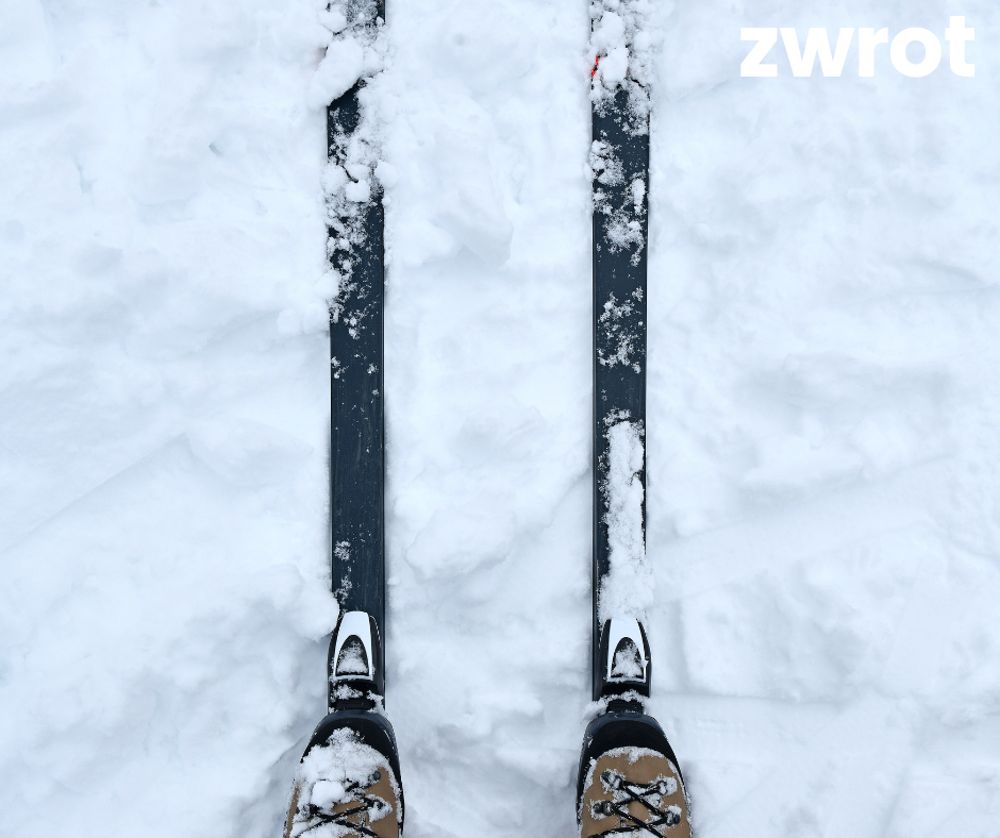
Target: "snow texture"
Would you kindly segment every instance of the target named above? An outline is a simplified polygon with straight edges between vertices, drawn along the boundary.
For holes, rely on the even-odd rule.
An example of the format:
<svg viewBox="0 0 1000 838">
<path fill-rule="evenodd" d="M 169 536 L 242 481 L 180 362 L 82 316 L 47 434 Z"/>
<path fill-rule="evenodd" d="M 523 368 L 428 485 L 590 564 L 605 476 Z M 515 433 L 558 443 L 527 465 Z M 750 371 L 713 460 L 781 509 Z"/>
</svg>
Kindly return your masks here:
<svg viewBox="0 0 1000 838">
<path fill-rule="evenodd" d="M 611 146 L 602 140 L 593 140 L 588 163 L 590 177 L 594 184 L 593 195 L 594 210 L 604 217 L 604 235 L 612 251 L 631 250 L 633 263 L 638 264 L 645 241 L 642 225 L 646 210 L 646 183 L 639 177 L 626 184 L 622 163 Z"/>
<path fill-rule="evenodd" d="M 605 366 L 613 367 L 619 364 L 631 368 L 637 373 L 641 371 L 641 364 L 638 359 L 642 351 L 642 335 L 637 333 L 634 323 L 637 305 L 644 297 L 643 288 L 636 288 L 627 299 L 619 302 L 613 292 L 606 301 L 597 317 L 603 339 L 600 346 L 610 346 L 614 351 L 598 348 L 598 362 Z"/>
<path fill-rule="evenodd" d="M 1000 171 L 1000 6 L 984 0 L 965 1 L 977 78 L 901 79 L 880 55 L 877 78 L 740 80 L 741 25 L 928 27 L 943 32 L 946 5 L 906 0 L 742 3 L 651 3 L 662 44 L 652 52 L 647 470 L 648 561 L 657 586 L 647 625 L 655 661 L 652 709 L 669 732 L 689 786 L 698 838 L 996 838 L 1000 809 L 1000 338 L 1000 255 L 996 203 Z M 271 838 L 279 834 L 297 761 L 326 704 L 326 636 L 336 620 L 327 564 L 328 301 L 335 288 L 325 264 L 325 123 L 309 92 L 331 34 L 315 2 L 7 2 L 0 30 L 0 348 L 0 552 L 0 836 Z M 591 347 L 589 128 L 589 15 L 581 0 L 473 0 L 460 4 L 389 4 L 385 69 L 368 91 L 382 114 L 389 265 L 386 372 L 388 448 L 388 706 L 401 746 L 408 838 L 575 834 L 573 777 L 589 694 Z"/>
<path fill-rule="evenodd" d="M 590 51 L 594 61 L 592 73 L 591 98 L 599 107 L 613 99 L 616 92 L 622 89 L 627 90 L 629 103 L 636 120 L 637 129 L 645 133 L 646 122 L 650 109 L 650 90 L 654 70 L 655 52 L 658 42 L 658 32 L 652 12 L 653 0 L 590 0 L 591 26 Z"/>
<path fill-rule="evenodd" d="M 362 644 L 358 640 L 344 645 L 337 660 L 335 671 L 336 675 L 363 675 L 369 673 L 369 664 Z"/>
<path fill-rule="evenodd" d="M 383 66 L 385 43 L 381 36 L 383 24 L 375 0 L 336 0 L 320 18 L 330 29 L 332 37 L 312 81 L 310 99 L 315 108 L 324 108 L 357 85 L 360 114 L 355 122 L 344 124 L 344 112 L 339 108 L 333 125 L 328 127 L 329 155 L 321 180 L 326 202 L 326 223 L 330 233 L 328 249 L 336 291 L 332 307 L 333 317 L 347 317 L 351 333 L 355 338 L 369 312 L 364 304 L 354 298 L 355 284 L 352 280 L 360 249 L 364 246 L 370 204 L 382 194 L 377 174 L 379 163 L 379 120 L 377 102 L 368 89 Z M 343 364 L 343 359 L 332 358 L 335 369 Z"/>
<path fill-rule="evenodd" d="M 608 461 L 607 478 L 602 489 L 605 506 L 604 516 L 608 529 L 609 571 L 603 580 L 599 598 L 599 615 L 601 623 L 614 617 L 632 617 L 645 621 L 645 611 L 653 602 L 654 579 L 646 557 L 643 523 L 644 486 L 642 477 L 645 457 L 642 424 L 623 418 L 607 427 Z"/>
<path fill-rule="evenodd" d="M 371 787 L 383 776 L 387 778 L 395 796 L 399 798 L 399 787 L 390 765 L 382 754 L 360 741 L 354 733 L 346 728 L 333 732 L 325 744 L 312 748 L 301 761 L 295 779 L 296 786 L 300 789 L 297 806 L 292 819 L 289 838 L 298 838 L 306 833 L 313 838 L 332 838 L 352 834 L 348 827 L 318 818 L 313 814 L 317 809 L 321 814 L 332 815 L 337 805 L 362 799 L 367 805 L 367 820 L 370 825 L 392 814 L 392 802 L 380 798 Z"/>
</svg>

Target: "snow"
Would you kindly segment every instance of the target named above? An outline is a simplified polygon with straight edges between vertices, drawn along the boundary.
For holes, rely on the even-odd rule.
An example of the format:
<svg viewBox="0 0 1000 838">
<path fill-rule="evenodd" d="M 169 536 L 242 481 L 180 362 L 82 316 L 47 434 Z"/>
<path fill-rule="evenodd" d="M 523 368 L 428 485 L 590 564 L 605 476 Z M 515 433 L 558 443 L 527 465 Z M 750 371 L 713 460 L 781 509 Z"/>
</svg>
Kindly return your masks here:
<svg viewBox="0 0 1000 838">
<path fill-rule="evenodd" d="M 659 29 L 652 13 L 653 7 L 651 0 L 590 0 L 591 27 L 590 52 L 594 62 L 591 90 L 591 98 L 599 107 L 613 98 L 616 91 L 623 88 L 628 92 L 630 106 L 636 116 L 648 115 L 650 107 L 650 91 L 654 81 L 654 66 L 656 49 L 659 42 Z M 646 133 L 644 120 L 638 120 L 634 127 L 642 133 Z"/>
<path fill-rule="evenodd" d="M 642 663 L 638 649 L 633 643 L 626 647 L 615 653 L 612 671 L 615 676 L 634 679 L 639 678 L 643 675 Z"/>
<path fill-rule="evenodd" d="M 641 372 L 641 365 L 637 359 L 641 355 L 642 347 L 633 322 L 637 304 L 643 299 L 642 288 L 636 288 L 628 298 L 620 302 L 613 293 L 605 300 L 598 318 L 598 322 L 608 343 L 613 347 L 614 351 L 610 353 L 602 348 L 598 350 L 598 358 L 600 363 L 605 366 L 613 367 L 619 364 L 630 367 L 637 372 Z"/>
<path fill-rule="evenodd" d="M 338 109 L 334 124 L 328 127 L 330 152 L 320 180 L 326 204 L 326 223 L 332 234 L 332 272 L 337 294 L 333 310 L 338 317 L 347 309 L 348 316 L 361 318 L 364 313 L 364 306 L 355 306 L 351 293 L 355 251 L 366 239 L 366 209 L 381 190 L 374 174 L 379 163 L 378 141 L 379 119 L 377 102 L 366 87 L 375 81 L 384 64 L 385 39 L 375 0 L 348 3 L 344 0 L 333 4 L 320 15 L 332 34 L 319 66 L 312 78 L 308 98 L 314 108 L 324 110 L 327 104 L 338 99 L 361 80 L 365 80 L 358 94 L 363 108 L 359 119 L 352 108 Z"/>
<path fill-rule="evenodd" d="M 593 206 L 605 216 L 604 235 L 612 250 L 631 250 L 633 263 L 638 264 L 644 239 L 641 220 L 645 212 L 644 198 L 647 184 L 640 178 L 634 179 L 625 190 L 621 189 L 625 176 L 621 160 L 615 155 L 613 147 L 604 141 L 594 139 L 592 143 L 588 164 L 588 172 L 594 183 Z M 615 300 L 605 302 L 605 306 L 613 305 Z"/>
<path fill-rule="evenodd" d="M 292 822 L 289 838 L 298 838 L 307 834 L 316 838 L 336 838 L 350 834 L 347 827 L 341 823 L 319 820 L 313 815 L 316 810 L 328 815 L 335 814 L 334 808 L 337 804 L 353 801 L 366 804 L 368 823 L 373 824 L 392 814 L 392 806 L 371 787 L 383 777 L 387 778 L 391 792 L 398 800 L 399 788 L 389 763 L 382 754 L 357 739 L 356 735 L 348 729 L 334 730 L 325 743 L 312 748 L 303 758 L 296 771 L 295 782 L 299 790 L 298 804 Z M 348 822 L 357 823 L 357 818 L 348 818 Z"/>
<path fill-rule="evenodd" d="M 337 674 L 367 674 L 369 671 L 369 665 L 364 653 L 363 647 L 359 643 L 352 645 L 345 645 L 338 659 L 336 668 Z"/>
<path fill-rule="evenodd" d="M 995 838 L 1000 802 L 1000 566 L 1000 362 L 996 185 L 1000 176 L 1000 9 L 984 0 L 966 2 L 977 78 L 902 79 L 882 60 L 876 78 L 740 80 L 741 25 L 945 27 L 940 5 L 846 0 L 817 11 L 775 0 L 760 20 L 743 3 L 648 4 L 659 42 L 649 49 L 653 113 L 650 179 L 649 404 L 645 431 L 654 711 L 668 730 L 688 783 L 698 836 L 850 836 Z M 325 265 L 325 125 L 312 91 L 358 65 L 318 69 L 337 22 L 315 2 L 47 3 L 13 0 L 0 33 L 0 348 L 0 537 L 5 583 L 0 591 L 0 835 L 271 837 L 279 833 L 297 760 L 325 705 L 325 635 L 337 617 L 327 589 L 328 300 L 336 286 Z M 377 181 L 385 190 L 389 260 L 386 360 L 390 617 L 386 701 L 400 744 L 409 836 L 574 834 L 573 778 L 589 695 L 591 347 L 588 9 L 579 0 L 472 2 L 456 5 L 389 4 L 385 68 L 368 92 L 385 134 Z"/>
<path fill-rule="evenodd" d="M 365 49 L 363 44 L 351 37 L 336 38 L 331 42 L 312 80 L 310 97 L 317 108 L 338 98 L 350 89 L 361 77 L 365 70 Z"/>
<path fill-rule="evenodd" d="M 607 477 L 602 493 L 605 503 L 604 517 L 608 527 L 609 571 L 602 584 L 599 601 L 600 623 L 615 617 L 631 617 L 645 621 L 645 610 L 654 603 L 652 572 L 646 558 L 646 547 L 643 536 L 643 512 L 644 490 L 641 476 L 644 465 L 643 427 L 640 423 L 625 418 L 612 423 L 606 431 L 608 442 L 608 466 Z"/>
</svg>

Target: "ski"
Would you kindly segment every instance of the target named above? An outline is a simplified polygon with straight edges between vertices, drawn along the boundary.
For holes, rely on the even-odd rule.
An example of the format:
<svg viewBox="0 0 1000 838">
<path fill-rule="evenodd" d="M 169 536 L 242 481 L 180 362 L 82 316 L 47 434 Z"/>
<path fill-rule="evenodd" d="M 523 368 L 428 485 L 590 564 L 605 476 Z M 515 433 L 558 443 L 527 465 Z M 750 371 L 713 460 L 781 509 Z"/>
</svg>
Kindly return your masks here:
<svg viewBox="0 0 1000 838">
<path fill-rule="evenodd" d="M 593 554 L 593 699 L 602 697 L 606 679 L 601 660 L 601 638 L 605 624 L 611 617 L 610 593 L 603 590 L 615 569 L 627 575 L 645 561 L 645 393 L 649 130 L 648 107 L 642 108 L 647 92 L 637 84 L 605 89 L 599 55 L 595 66 L 590 165 L 593 176 L 593 208 L 592 219 L 594 343 L 593 374 L 594 387 Z"/>
<path fill-rule="evenodd" d="M 595 60 L 591 73 L 592 137 L 589 165 L 592 181 L 593 316 L 593 611 L 591 665 L 592 697 L 599 709 L 584 735 L 577 785 L 577 813 L 581 837 L 588 838 L 609 834 L 691 836 L 686 795 L 677 759 L 659 723 L 644 710 L 651 689 L 652 661 L 644 621 L 652 577 L 646 559 L 645 439 L 646 433 L 646 334 L 650 120 L 648 37 L 645 28 L 646 0 L 591 0 L 591 44 Z"/>
<path fill-rule="evenodd" d="M 404 806 L 397 746 L 392 726 L 384 712 L 385 594 L 384 486 L 385 460 L 383 364 L 384 342 L 384 208 L 374 169 L 378 155 L 370 127 L 366 124 L 362 95 L 367 79 L 361 78 L 327 107 L 328 166 L 324 178 L 328 225 L 327 256 L 338 285 L 330 310 L 330 366 L 331 420 L 330 453 L 330 551 L 332 590 L 341 612 L 328 649 L 328 713 L 313 732 L 300 763 L 285 826 L 285 838 L 297 838 L 328 824 L 339 834 L 397 838 L 402 832 Z M 339 42 L 370 47 L 374 45 L 385 18 L 384 0 L 342 0 L 328 8 L 329 24 Z"/>
</svg>

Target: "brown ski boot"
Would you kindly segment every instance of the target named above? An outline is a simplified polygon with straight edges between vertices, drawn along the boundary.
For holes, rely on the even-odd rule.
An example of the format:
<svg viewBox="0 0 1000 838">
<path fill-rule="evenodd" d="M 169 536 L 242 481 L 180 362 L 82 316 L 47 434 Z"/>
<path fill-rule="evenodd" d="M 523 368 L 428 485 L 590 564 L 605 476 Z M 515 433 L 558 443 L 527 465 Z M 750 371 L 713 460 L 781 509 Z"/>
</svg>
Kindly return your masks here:
<svg viewBox="0 0 1000 838">
<path fill-rule="evenodd" d="M 400 838 L 402 823 L 402 797 L 398 777 L 386 755 L 365 743 L 357 730 L 357 720 L 353 724 L 336 728 L 321 742 L 315 742 L 307 751 L 300 764 L 285 825 L 284 838 Z"/>
<path fill-rule="evenodd" d="M 638 747 L 612 748 L 591 761 L 583 783 L 579 816 L 581 838 L 597 838 L 601 836 L 667 836 L 671 838 L 690 838 L 691 832 L 683 781 L 675 762 L 659 751 Z"/>
<path fill-rule="evenodd" d="M 404 802 L 401 784 L 398 752 L 392 726 L 383 711 L 384 682 L 380 637 L 376 621 L 364 611 L 343 612 L 331 641 L 329 660 L 330 682 L 329 713 L 316 728 L 306 748 L 298 768 L 285 825 L 284 838 L 401 838 L 404 817 Z"/>
<path fill-rule="evenodd" d="M 595 674 L 595 697 L 604 703 L 604 711 L 588 725 L 583 742 L 577 788 L 577 813 L 581 838 L 645 838 L 650 835 L 665 838 L 692 838 L 689 809 L 682 775 L 673 751 L 660 725 L 642 710 L 650 692 L 650 662 L 648 641 L 641 623 L 634 619 L 615 619 L 604 623 L 598 654 L 601 666 Z"/>
</svg>

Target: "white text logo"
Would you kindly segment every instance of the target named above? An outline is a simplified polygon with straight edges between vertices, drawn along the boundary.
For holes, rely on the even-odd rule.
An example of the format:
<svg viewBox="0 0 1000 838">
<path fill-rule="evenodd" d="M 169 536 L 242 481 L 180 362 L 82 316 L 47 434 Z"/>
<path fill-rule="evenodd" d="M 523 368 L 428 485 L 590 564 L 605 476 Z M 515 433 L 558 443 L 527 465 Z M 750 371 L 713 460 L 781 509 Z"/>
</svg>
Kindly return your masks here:
<svg viewBox="0 0 1000 838">
<path fill-rule="evenodd" d="M 892 66 L 901 74 L 911 78 L 924 78 L 935 72 L 942 63 L 945 50 L 936 33 L 924 28 L 906 28 L 890 39 L 888 28 L 840 28 L 834 44 L 827 29 L 818 27 L 808 28 L 803 42 L 795 29 L 787 27 L 759 28 L 741 28 L 741 41 L 755 43 L 741 65 L 741 76 L 753 78 L 776 78 L 779 74 L 778 64 L 766 62 L 780 37 L 792 75 L 799 78 L 811 77 L 818 63 L 821 76 L 837 78 L 842 76 L 856 43 L 858 77 L 869 78 L 875 77 L 878 48 L 886 46 Z M 975 77 L 975 65 L 967 61 L 966 46 L 975 40 L 975 29 L 966 27 L 963 15 L 950 18 L 945 34 L 950 70 L 956 76 L 970 78 Z"/>
</svg>

